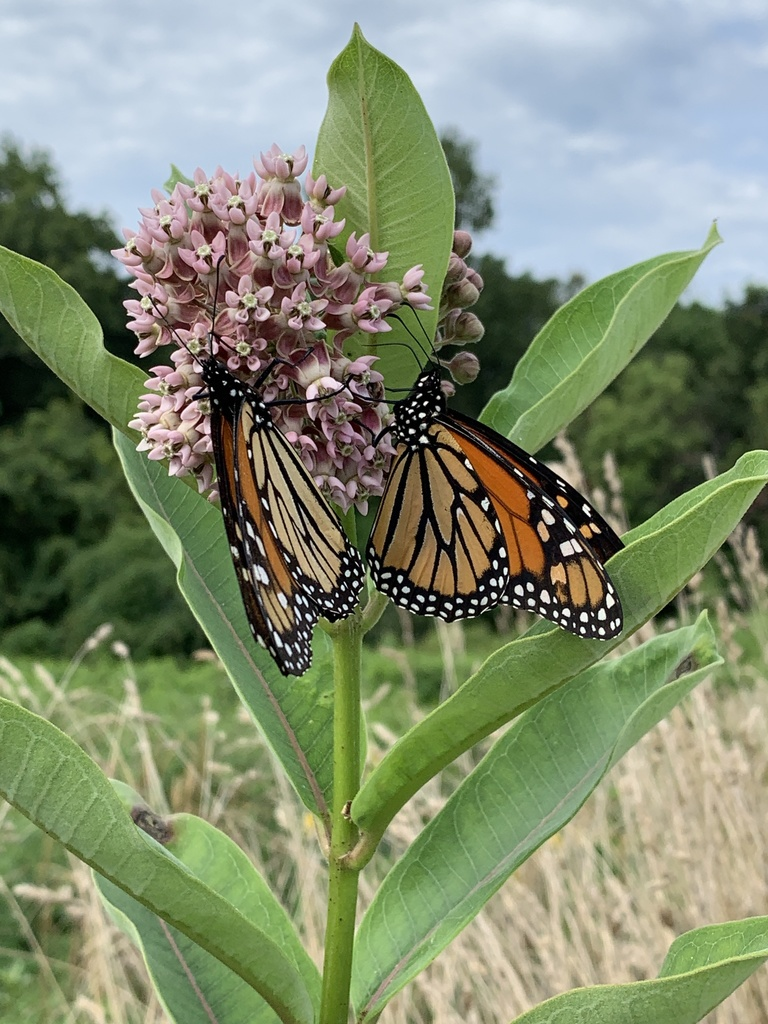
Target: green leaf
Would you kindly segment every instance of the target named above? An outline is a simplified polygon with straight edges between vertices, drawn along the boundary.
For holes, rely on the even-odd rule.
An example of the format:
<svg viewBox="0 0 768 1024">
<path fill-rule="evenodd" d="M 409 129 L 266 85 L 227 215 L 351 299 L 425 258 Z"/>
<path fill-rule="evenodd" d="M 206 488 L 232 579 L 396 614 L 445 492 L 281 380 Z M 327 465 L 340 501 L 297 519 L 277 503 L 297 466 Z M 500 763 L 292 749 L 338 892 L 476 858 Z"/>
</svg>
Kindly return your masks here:
<svg viewBox="0 0 768 1024">
<path fill-rule="evenodd" d="M 145 373 L 104 350 L 101 329 L 94 315 L 73 289 L 47 268 L 0 246 L 0 309 L 25 342 L 62 380 L 127 438 L 118 448 L 130 483 L 164 546 L 178 568 L 186 599 L 196 598 L 192 608 L 228 670 L 241 697 L 256 718 L 305 804 L 316 814 L 326 818 L 331 776 L 332 690 L 328 668 L 328 642 L 321 630 L 316 633 L 316 666 L 299 681 L 286 681 L 277 671 L 271 659 L 252 642 L 236 584 L 220 512 L 193 493 L 187 482 L 167 478 L 167 467 L 151 464 L 132 449 L 138 434 L 126 427 L 144 390 Z M 170 513 L 194 555 L 189 558 L 167 524 Z M 199 526 L 200 536 L 192 536 Z"/>
<path fill-rule="evenodd" d="M 165 850 L 136 827 L 106 777 L 78 745 L 49 722 L 0 697 L 0 794 L 24 815 L 94 869 L 233 970 L 265 1000 L 285 1023 L 313 1024 L 314 1005 L 304 977 L 276 941 Z"/>
<path fill-rule="evenodd" d="M 176 929 L 166 923 L 112 883 L 95 873 L 95 881 L 108 914 L 141 952 L 155 991 L 170 1022 L 181 1024 L 269 1024 L 278 1024 L 280 1018 L 255 991 L 224 965 Z"/>
<path fill-rule="evenodd" d="M 158 539 L 177 568 L 179 588 L 229 674 L 236 691 L 253 716 L 305 805 L 327 822 L 332 786 L 332 754 L 333 712 L 329 642 L 322 630 L 315 630 L 315 664 L 301 679 L 287 679 L 281 675 L 270 656 L 254 643 L 249 630 L 223 526 L 221 512 L 178 480 L 169 478 L 166 467 L 148 460 L 125 439 L 115 434 L 115 444 L 128 482 Z"/>
<path fill-rule="evenodd" d="M 170 173 L 168 178 L 163 185 L 164 190 L 170 195 L 173 191 L 176 185 L 181 182 L 193 188 L 195 184 L 194 179 L 187 176 L 172 162 Z"/>
<path fill-rule="evenodd" d="M 97 874 L 96 879 L 109 910 L 141 950 L 156 990 L 171 1019 L 188 1024 L 210 1024 L 211 1019 L 227 1024 L 271 1024 L 279 1019 L 262 997 L 223 964 L 172 926 L 168 925 L 127 894 Z M 198 878 L 262 928 L 271 937 L 300 973 L 314 1004 L 319 1004 L 320 980 L 318 971 L 303 948 L 287 915 L 246 855 L 228 837 L 208 823 L 192 815 L 178 814 L 163 821 L 171 837 L 164 847 Z M 125 785 L 113 783 L 127 809 L 142 805 L 142 799 Z"/>
<path fill-rule="evenodd" d="M 440 142 L 424 106 L 408 75 L 396 64 L 368 43 L 357 25 L 349 43 L 332 64 L 328 75 L 329 103 L 318 137 L 313 174 L 326 174 L 332 186 L 347 185 L 347 193 L 337 206 L 338 214 L 346 219 L 345 233 L 336 242 L 340 249 L 351 231 L 370 232 L 372 250 L 389 252 L 388 264 L 379 279 L 400 281 L 405 270 L 422 263 L 434 311 L 418 315 L 429 338 L 433 337 L 441 291 L 453 239 L 454 197 L 450 175 Z M 391 388 L 413 382 L 417 366 L 392 340 L 404 340 L 412 350 L 416 343 L 401 329 L 393 330 L 379 346 L 379 366 Z M 408 326 L 421 333 L 415 322 Z"/>
<path fill-rule="evenodd" d="M 170 1022 L 177 1024 L 253 1024 L 278 1024 L 280 1018 L 258 994 L 229 969 L 176 929 L 167 924 L 113 884 L 95 873 L 95 881 L 108 914 L 141 952 L 155 991 Z"/>
<path fill-rule="evenodd" d="M 630 361 L 662 323 L 708 253 L 722 241 L 714 225 L 701 249 L 667 254 L 642 262 L 609 276 L 584 289 L 555 313 L 531 344 L 515 368 L 511 383 L 492 397 L 481 414 L 481 420 L 533 453 L 587 408 Z"/>
<path fill-rule="evenodd" d="M 595 1024 L 690 1024 L 701 1020 L 768 959 L 768 917 L 758 917 L 704 927 L 680 936 L 671 947 L 658 979 L 627 984 L 577 989 L 552 998 L 517 1018 L 513 1024 L 571 1024 L 583 1021 Z"/>
<path fill-rule="evenodd" d="M 131 437 L 139 437 L 126 426 L 136 411 L 139 397 L 144 391 L 146 373 L 105 351 L 100 324 L 93 313 L 76 292 L 49 268 L 0 246 L 0 310 L 20 337 L 79 397 L 116 428 Z"/>
<path fill-rule="evenodd" d="M 621 641 L 585 641 L 541 620 L 515 641 L 495 652 L 455 694 L 402 737 L 377 765 L 352 804 L 352 817 L 365 834 L 359 853 L 362 860 L 369 856 L 390 820 L 415 791 L 461 753 L 611 651 Z M 756 451 L 743 456 L 730 471 L 695 488 L 623 538 L 628 546 L 609 561 L 610 574 L 623 603 L 626 636 L 663 608 L 723 543 L 768 480 L 768 452 Z"/>
<path fill-rule="evenodd" d="M 717 656 L 714 636 L 704 614 L 696 625 L 657 637 L 619 659 L 590 668 L 528 710 L 498 741 L 386 876 L 359 927 L 354 968 L 353 999 L 359 1016 L 377 1015 L 396 992 L 428 965 L 469 922 L 516 869 L 549 837 L 572 818 L 609 769 L 722 659 Z M 681 675 L 678 668 L 688 660 L 689 668 Z"/>
</svg>

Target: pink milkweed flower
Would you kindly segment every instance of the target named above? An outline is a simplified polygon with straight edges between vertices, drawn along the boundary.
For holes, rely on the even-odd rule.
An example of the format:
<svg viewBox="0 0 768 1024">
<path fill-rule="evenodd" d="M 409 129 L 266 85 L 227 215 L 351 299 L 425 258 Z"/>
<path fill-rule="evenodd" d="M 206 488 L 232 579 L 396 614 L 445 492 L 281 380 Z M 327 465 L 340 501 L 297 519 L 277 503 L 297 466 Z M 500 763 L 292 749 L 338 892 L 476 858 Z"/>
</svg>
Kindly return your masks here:
<svg viewBox="0 0 768 1024">
<path fill-rule="evenodd" d="M 433 309 L 423 283 L 424 273 L 423 266 L 420 264 L 408 270 L 404 276 L 400 289 L 403 301 L 416 311 Z"/>
<path fill-rule="evenodd" d="M 218 264 L 225 251 L 225 238 L 223 232 L 219 231 L 212 241 L 208 242 L 205 237 L 200 231 L 192 230 L 190 234 L 191 248 L 178 247 L 178 256 L 198 274 L 204 274 L 211 273 Z"/>
<path fill-rule="evenodd" d="M 290 246 L 294 238 L 294 232 L 283 229 L 279 213 L 273 212 L 266 217 L 264 222 L 254 219 L 249 222 L 247 228 L 247 234 L 250 240 L 250 248 L 252 252 L 266 260 L 276 261 L 282 258 L 286 249 Z"/>
<path fill-rule="evenodd" d="M 145 215 L 145 229 L 155 240 L 164 243 L 168 241 L 178 241 L 184 237 L 188 222 L 187 214 L 184 208 L 175 207 L 167 198 L 155 190 L 153 194 L 157 199 L 157 204 L 155 208 L 142 211 Z"/>
<path fill-rule="evenodd" d="M 305 189 L 308 196 L 311 209 L 323 213 L 325 207 L 332 207 L 346 194 L 347 188 L 343 186 L 337 189 L 332 189 L 329 185 L 325 175 L 321 174 L 317 180 L 313 178 L 311 172 L 307 172 L 305 179 Z"/>
<path fill-rule="evenodd" d="M 407 305 L 418 311 L 429 309 L 421 265 L 408 270 L 401 282 L 371 280 L 385 268 L 388 254 L 371 250 L 369 233 L 350 234 L 341 262 L 328 244 L 344 230 L 344 220 L 336 220 L 334 205 L 345 193 L 330 186 L 324 176 L 306 178 L 309 200 L 301 200 L 297 179 L 308 163 L 304 147 L 287 156 L 274 146 L 255 162 L 255 172 L 242 179 L 218 167 L 211 178 L 197 168 L 192 184 L 178 183 L 169 196 L 156 192 L 136 232 L 125 232 L 126 245 L 115 253 L 133 276 L 134 297 L 125 303 L 139 352 L 144 355 L 172 342 L 178 346 L 167 367 L 154 367 L 131 425 L 141 434 L 139 445 L 153 460 L 166 460 L 173 475 L 194 475 L 199 489 L 215 500 L 210 408 L 198 360 L 214 357 L 242 382 L 258 382 L 260 398 L 271 407 L 274 425 L 285 435 L 325 494 L 345 510 L 354 505 L 365 511 L 370 498 L 381 494 L 395 446 L 385 428 L 391 419 L 376 355 L 347 356 L 345 343 L 354 334 L 377 334 L 389 330 L 388 316 Z M 457 319 L 443 326 L 445 340 L 457 331 Z M 483 284 L 468 267 L 462 280 Z M 456 356 L 456 370 L 466 370 L 465 360 Z"/>
<path fill-rule="evenodd" d="M 370 233 L 365 233 L 357 240 L 354 231 L 349 236 L 346 246 L 346 254 L 353 267 L 359 271 L 363 270 L 368 274 L 373 274 L 383 269 L 386 264 L 389 252 L 376 253 L 370 247 Z"/>
<path fill-rule="evenodd" d="M 308 282 L 310 273 L 315 267 L 323 254 L 320 248 L 315 249 L 315 241 L 311 234 L 302 234 L 283 252 L 282 261 L 273 268 L 273 278 L 277 287 L 292 288 L 299 281 Z"/>
<path fill-rule="evenodd" d="M 351 304 L 358 293 L 365 285 L 369 276 L 380 271 L 386 264 L 388 253 L 375 253 L 369 247 L 370 236 L 366 233 L 357 241 L 354 231 L 347 241 L 346 248 L 347 262 L 331 270 L 324 279 L 327 293 L 332 293 L 334 303 L 338 305 Z"/>
<path fill-rule="evenodd" d="M 328 304 L 328 299 L 320 299 L 312 300 L 306 298 L 307 286 L 306 282 L 301 282 L 295 288 L 290 296 L 284 297 L 281 301 L 281 314 L 286 326 L 295 331 L 305 331 L 314 332 L 322 330 L 325 326 L 324 322 L 316 315 L 323 311 Z"/>
<path fill-rule="evenodd" d="M 242 225 L 255 214 L 258 204 L 256 175 L 252 173 L 242 180 L 223 171 L 213 182 L 208 199 L 209 209 L 224 222 L 228 221 L 236 225 Z"/>
<path fill-rule="evenodd" d="M 224 298 L 233 320 L 241 324 L 247 324 L 251 322 L 262 322 L 269 319 L 271 314 L 268 304 L 274 293 L 274 288 L 267 286 L 256 288 L 252 278 L 246 275 L 239 279 L 237 291 L 228 290 Z"/>
<path fill-rule="evenodd" d="M 345 224 L 345 218 L 337 222 L 334 220 L 335 214 L 333 207 L 324 207 L 320 212 L 307 203 L 302 214 L 301 223 L 302 230 L 305 234 L 314 236 L 320 243 L 336 237 L 343 231 Z"/>
<path fill-rule="evenodd" d="M 358 300 L 352 307 L 350 315 L 352 320 L 358 328 L 368 333 L 388 332 L 392 329 L 385 319 L 387 313 L 394 304 L 390 299 L 380 297 L 379 290 L 375 285 L 365 289 L 361 294 Z"/>
<path fill-rule="evenodd" d="M 275 212 L 288 224 L 295 224 L 299 222 L 303 207 L 300 183 L 295 179 L 306 170 L 308 156 L 303 145 L 293 154 L 282 153 L 278 145 L 274 144 L 266 153 L 261 153 L 261 161 L 254 160 L 254 166 L 258 175 L 263 179 L 258 191 L 257 199 L 258 203 L 257 212 L 264 218 Z"/>
</svg>

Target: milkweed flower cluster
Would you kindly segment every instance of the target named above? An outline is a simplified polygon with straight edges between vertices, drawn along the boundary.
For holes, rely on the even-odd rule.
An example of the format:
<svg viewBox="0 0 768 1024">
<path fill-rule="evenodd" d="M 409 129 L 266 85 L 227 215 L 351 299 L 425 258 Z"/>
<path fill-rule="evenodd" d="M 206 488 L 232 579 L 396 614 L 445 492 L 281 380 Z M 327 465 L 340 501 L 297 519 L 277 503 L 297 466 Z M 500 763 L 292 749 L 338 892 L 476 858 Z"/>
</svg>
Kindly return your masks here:
<svg viewBox="0 0 768 1024">
<path fill-rule="evenodd" d="M 140 447 L 154 460 L 169 460 L 171 475 L 195 474 L 200 491 L 215 497 L 209 411 L 205 398 L 196 400 L 204 387 L 197 356 L 213 355 L 241 380 L 259 383 L 260 395 L 271 408 L 276 425 L 296 448 L 322 492 L 345 511 L 353 504 L 365 514 L 369 497 L 381 494 L 393 448 L 386 434 L 377 442 L 389 415 L 375 356 L 345 357 L 342 343 L 359 330 L 371 336 L 391 330 L 385 318 L 406 305 L 415 310 L 431 309 L 419 266 L 407 271 L 402 282 L 372 282 L 372 276 L 385 269 L 388 253 L 371 251 L 369 235 L 347 237 L 344 262 L 335 264 L 329 245 L 344 230 L 344 220 L 335 218 L 335 206 L 347 189 L 330 187 L 324 175 L 304 177 L 305 199 L 298 178 L 307 168 L 305 147 L 286 155 L 275 145 L 254 162 L 254 171 L 242 179 L 219 168 L 211 178 L 198 168 L 192 182 L 178 182 L 170 195 L 153 190 L 154 207 L 143 210 L 138 231 L 125 230 L 126 245 L 113 253 L 135 278 L 130 284 L 140 296 L 125 303 L 139 354 L 146 357 L 165 345 L 177 344 L 169 365 L 154 366 L 132 426 L 142 432 Z"/>
</svg>

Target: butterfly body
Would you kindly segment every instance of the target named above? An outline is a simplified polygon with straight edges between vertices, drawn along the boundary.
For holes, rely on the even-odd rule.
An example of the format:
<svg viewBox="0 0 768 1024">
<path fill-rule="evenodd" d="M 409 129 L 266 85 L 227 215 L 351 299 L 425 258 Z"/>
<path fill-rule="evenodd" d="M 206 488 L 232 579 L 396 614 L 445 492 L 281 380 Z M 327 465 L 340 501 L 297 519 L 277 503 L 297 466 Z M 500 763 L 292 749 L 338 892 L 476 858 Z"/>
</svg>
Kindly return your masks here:
<svg viewBox="0 0 768 1024">
<path fill-rule="evenodd" d="M 211 408 L 211 436 L 222 510 L 232 558 L 251 631 L 257 642 L 269 651 L 283 674 L 301 675 L 310 665 L 312 630 L 321 615 L 333 621 L 348 616 L 355 607 L 365 576 L 358 552 L 352 547 L 337 517 L 318 490 L 296 451 L 275 425 L 269 408 L 255 389 L 233 376 L 223 364 L 210 357 L 199 360 Z"/>
<path fill-rule="evenodd" d="M 368 559 L 374 585 L 402 608 L 451 621 L 476 615 L 502 602 L 537 613 L 581 637 L 607 639 L 619 634 L 623 625 L 619 598 L 602 562 L 624 546 L 611 528 L 573 488 L 537 460 L 489 428 L 448 409 L 437 369 L 424 369 L 407 397 L 393 404 L 396 454 L 369 542 Z"/>
</svg>

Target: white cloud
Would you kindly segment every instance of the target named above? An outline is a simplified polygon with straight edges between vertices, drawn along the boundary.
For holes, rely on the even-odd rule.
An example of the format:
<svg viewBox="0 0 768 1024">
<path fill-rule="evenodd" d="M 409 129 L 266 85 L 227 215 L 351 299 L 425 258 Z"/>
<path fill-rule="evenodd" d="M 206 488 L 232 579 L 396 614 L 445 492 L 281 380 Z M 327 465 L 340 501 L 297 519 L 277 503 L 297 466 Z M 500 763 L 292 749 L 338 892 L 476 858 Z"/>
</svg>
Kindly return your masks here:
<svg viewBox="0 0 768 1024">
<path fill-rule="evenodd" d="M 150 189 L 165 180 L 171 160 L 190 173 L 197 166 L 249 170 L 251 157 L 275 142 L 286 148 L 312 144 L 326 104 L 325 76 L 330 62 L 346 43 L 356 18 L 370 42 L 404 67 L 417 85 L 438 128 L 453 125 L 477 143 L 480 170 L 498 175 L 500 223 L 479 244 L 542 276 L 581 270 L 592 279 L 659 251 L 698 246 L 712 217 L 719 214 L 727 245 L 712 255 L 700 280 L 714 301 L 743 281 L 768 277 L 765 255 L 768 166 L 764 106 L 768 35 L 764 0 L 639 0 L 628 6 L 605 0 L 454 0 L 394 0 L 363 10 L 351 0 L 341 0 L 330 8 L 301 0 L 272 14 L 264 5 L 212 9 L 208 0 L 136 0 L 130 5 L 106 4 L 99 0 L 5 0 L 0 18 L 4 49 L 0 85 L 0 129 L 12 131 L 23 143 L 50 147 L 74 205 L 114 210 L 116 225 L 137 223 L 136 207 L 148 204 Z"/>
</svg>

